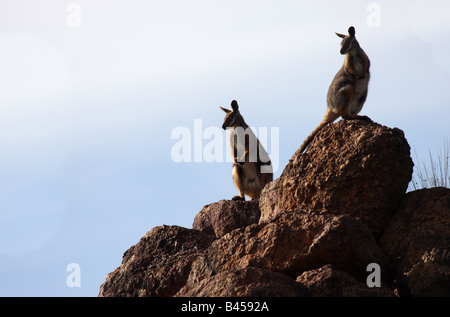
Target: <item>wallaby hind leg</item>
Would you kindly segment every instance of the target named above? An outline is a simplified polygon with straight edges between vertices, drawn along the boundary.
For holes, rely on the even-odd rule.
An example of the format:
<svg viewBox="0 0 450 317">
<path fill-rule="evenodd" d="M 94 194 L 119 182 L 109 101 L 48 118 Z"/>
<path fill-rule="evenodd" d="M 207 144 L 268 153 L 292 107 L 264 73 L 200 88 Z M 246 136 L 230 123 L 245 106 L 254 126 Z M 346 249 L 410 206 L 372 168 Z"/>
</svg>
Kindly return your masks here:
<svg viewBox="0 0 450 317">
<path fill-rule="evenodd" d="M 374 122 L 369 118 L 370 117 L 357 115 L 362 108 L 364 104 L 367 97 L 367 92 L 361 96 L 360 95 L 359 100 L 354 100 L 352 105 L 346 109 L 347 113 L 343 113 L 342 118 L 346 120 L 360 120 L 365 121 L 370 123 Z"/>
<path fill-rule="evenodd" d="M 340 113 L 343 119 L 350 120 L 359 120 L 366 121 L 371 123 L 373 121 L 369 117 L 365 116 L 360 116 L 356 114 L 351 114 L 350 108 L 353 101 L 354 90 L 352 86 L 346 85 L 339 90 L 334 107 L 337 113 Z M 357 101 L 360 103 L 364 103 L 365 99 Z M 355 111 L 359 113 L 359 111 L 361 107 Z"/>
<path fill-rule="evenodd" d="M 345 85 L 335 92 L 335 94 L 329 97 L 328 102 L 328 106 L 331 111 L 341 116 L 345 115 L 349 113 L 349 107 L 352 101 L 354 90 L 351 85 Z"/>
<path fill-rule="evenodd" d="M 241 200 L 245 201 L 244 185 L 243 180 L 244 177 L 243 172 L 241 168 L 238 164 L 234 164 L 232 172 L 233 179 L 235 186 L 238 190 L 239 191 L 239 195 L 233 197 L 232 200 Z"/>
</svg>

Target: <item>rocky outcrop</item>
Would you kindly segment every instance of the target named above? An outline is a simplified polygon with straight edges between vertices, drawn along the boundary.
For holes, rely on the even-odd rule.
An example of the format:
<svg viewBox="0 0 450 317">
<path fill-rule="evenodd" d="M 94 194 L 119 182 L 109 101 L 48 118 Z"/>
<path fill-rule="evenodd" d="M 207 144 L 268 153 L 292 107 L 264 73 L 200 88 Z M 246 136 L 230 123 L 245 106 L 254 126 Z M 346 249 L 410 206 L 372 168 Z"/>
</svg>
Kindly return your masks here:
<svg viewBox="0 0 450 317">
<path fill-rule="evenodd" d="M 409 146 L 401 130 L 357 121 L 351 122 L 341 121 L 327 126 L 318 134 L 305 153 L 294 155 L 280 177 L 265 187 L 259 201 L 235 201 L 223 200 L 204 207 L 195 217 L 192 230 L 171 225 L 154 228 L 124 254 L 122 264 L 105 278 L 99 296 L 226 296 L 230 297 L 261 296 L 449 296 L 449 259 L 450 189 L 423 190 L 404 194 L 412 173 L 412 164 Z M 367 266 L 372 263 L 378 264 L 381 270 L 381 287 L 369 287 L 366 280 L 370 273 Z"/>
</svg>

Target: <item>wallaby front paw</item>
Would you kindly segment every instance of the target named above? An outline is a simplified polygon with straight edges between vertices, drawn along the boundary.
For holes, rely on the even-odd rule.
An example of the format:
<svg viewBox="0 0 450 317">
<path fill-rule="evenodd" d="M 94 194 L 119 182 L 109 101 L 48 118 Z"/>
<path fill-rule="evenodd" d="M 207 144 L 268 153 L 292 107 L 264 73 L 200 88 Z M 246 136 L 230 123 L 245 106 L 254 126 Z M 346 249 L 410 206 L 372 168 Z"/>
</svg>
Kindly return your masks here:
<svg viewBox="0 0 450 317">
<path fill-rule="evenodd" d="M 237 195 L 238 196 L 235 196 L 231 199 L 234 201 L 245 201 L 245 198 Z"/>
</svg>

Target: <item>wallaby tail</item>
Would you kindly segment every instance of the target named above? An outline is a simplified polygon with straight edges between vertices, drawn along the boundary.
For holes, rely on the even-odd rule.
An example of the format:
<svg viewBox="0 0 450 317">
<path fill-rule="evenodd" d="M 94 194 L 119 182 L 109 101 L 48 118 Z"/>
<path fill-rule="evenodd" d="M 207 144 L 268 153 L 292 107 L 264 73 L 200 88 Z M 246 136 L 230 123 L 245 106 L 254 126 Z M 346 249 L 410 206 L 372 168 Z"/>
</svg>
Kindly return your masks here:
<svg viewBox="0 0 450 317">
<path fill-rule="evenodd" d="M 313 131 L 305 140 L 302 144 L 300 148 L 297 152 L 296 154 L 299 153 L 303 153 L 304 151 L 307 147 L 312 141 L 317 133 L 325 126 L 329 123 L 332 123 L 340 116 L 329 109 L 327 109 L 327 111 L 322 121 Z"/>
</svg>

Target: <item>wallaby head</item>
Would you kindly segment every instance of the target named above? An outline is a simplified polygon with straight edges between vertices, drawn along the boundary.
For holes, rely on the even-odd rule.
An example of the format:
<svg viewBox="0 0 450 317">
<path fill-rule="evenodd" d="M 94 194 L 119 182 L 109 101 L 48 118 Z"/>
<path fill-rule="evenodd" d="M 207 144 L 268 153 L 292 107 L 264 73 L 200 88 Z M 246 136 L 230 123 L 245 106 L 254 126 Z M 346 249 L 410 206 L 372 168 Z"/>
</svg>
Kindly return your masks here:
<svg viewBox="0 0 450 317">
<path fill-rule="evenodd" d="M 231 104 L 232 110 L 226 109 L 227 108 L 220 107 L 226 114 L 222 127 L 225 131 L 227 128 L 246 127 L 245 121 L 239 111 L 239 107 L 237 101 L 233 100 Z"/>
<path fill-rule="evenodd" d="M 355 37 L 355 29 L 352 25 L 348 30 L 349 35 L 340 34 L 342 33 L 335 33 L 338 37 L 342 38 L 341 47 L 340 53 L 343 55 L 355 50 L 359 48 L 360 47 L 358 42 Z"/>
</svg>

